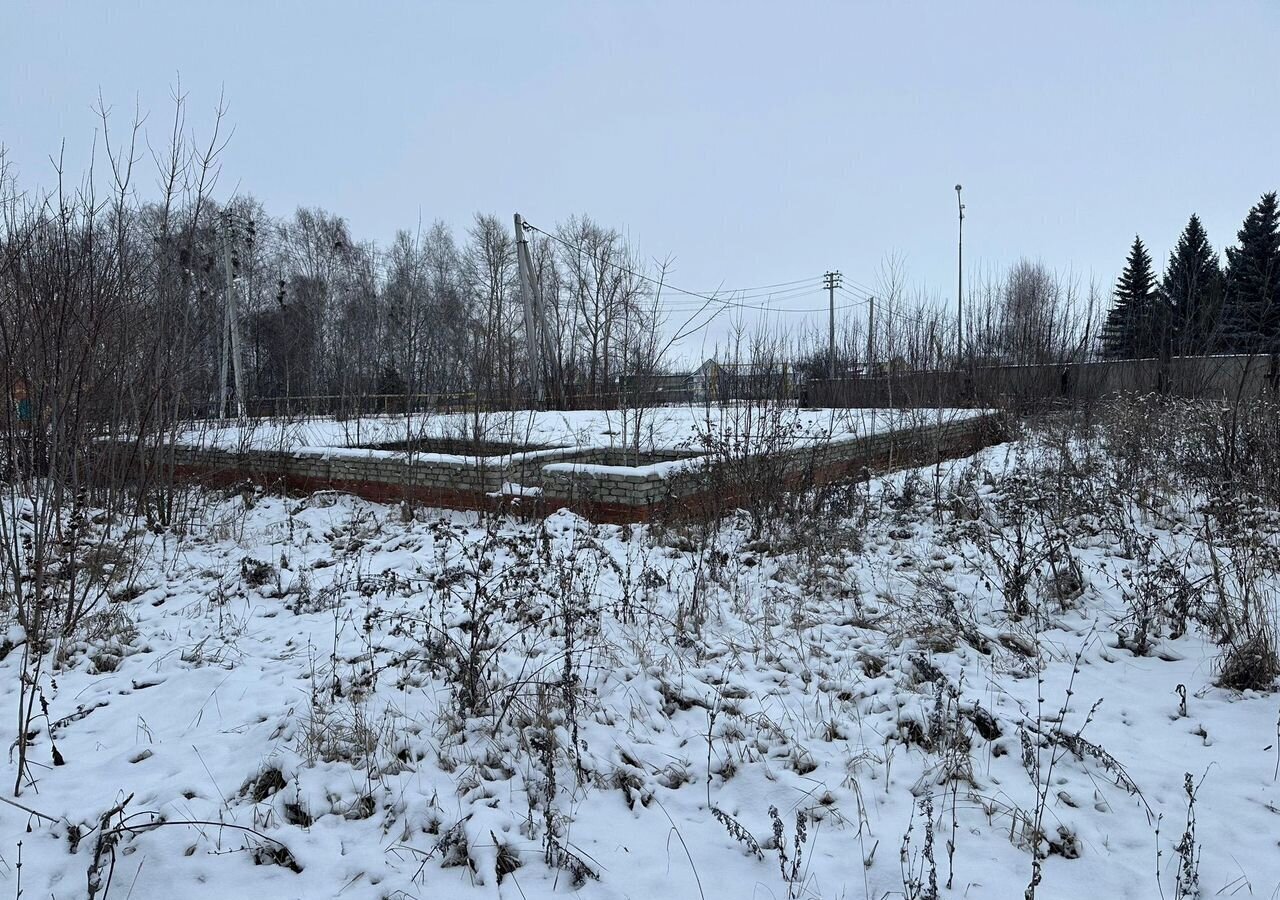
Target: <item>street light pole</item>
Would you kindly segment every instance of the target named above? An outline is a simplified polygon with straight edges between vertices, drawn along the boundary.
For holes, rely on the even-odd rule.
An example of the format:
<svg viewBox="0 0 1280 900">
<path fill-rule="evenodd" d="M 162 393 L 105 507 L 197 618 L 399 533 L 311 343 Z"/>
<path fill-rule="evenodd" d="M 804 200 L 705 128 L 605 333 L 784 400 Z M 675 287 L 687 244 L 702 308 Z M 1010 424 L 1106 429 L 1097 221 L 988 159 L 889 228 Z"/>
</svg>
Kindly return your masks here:
<svg viewBox="0 0 1280 900">
<path fill-rule="evenodd" d="M 963 270 L 962 266 L 963 254 L 963 237 L 964 205 L 961 199 L 962 185 L 956 184 L 955 189 L 957 196 L 959 222 L 958 245 L 957 284 L 957 324 L 958 328 L 957 343 L 958 362 L 962 363 L 964 356 L 963 301 Z"/>
</svg>

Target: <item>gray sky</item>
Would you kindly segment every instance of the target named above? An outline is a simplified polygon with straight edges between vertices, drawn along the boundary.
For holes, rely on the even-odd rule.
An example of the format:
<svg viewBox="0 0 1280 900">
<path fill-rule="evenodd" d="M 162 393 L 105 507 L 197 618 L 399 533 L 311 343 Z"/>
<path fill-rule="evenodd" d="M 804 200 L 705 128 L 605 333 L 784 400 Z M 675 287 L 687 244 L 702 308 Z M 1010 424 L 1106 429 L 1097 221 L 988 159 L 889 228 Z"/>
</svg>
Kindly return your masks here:
<svg viewBox="0 0 1280 900">
<path fill-rule="evenodd" d="M 886 253 L 904 254 L 912 281 L 952 303 L 955 294 L 956 182 L 966 187 L 966 261 L 993 268 L 1025 255 L 1111 283 L 1136 232 L 1144 236 L 1160 266 L 1190 213 L 1198 211 L 1218 248 L 1228 243 L 1257 196 L 1280 185 L 1279 3 L 1228 2 L 965 3 L 523 2 L 428 3 L 234 2 L 1 2 L 0 140 L 27 186 L 49 183 L 49 156 L 66 137 L 71 165 L 82 165 L 96 125 L 91 106 L 100 91 L 124 121 L 135 102 L 150 112 L 153 133 L 167 126 L 167 97 L 178 74 L 192 105 L 191 124 L 200 129 L 224 89 L 235 134 L 224 157 L 223 194 L 237 187 L 258 197 L 276 216 L 312 204 L 346 216 L 358 237 L 386 242 L 397 229 L 440 218 L 463 230 L 475 211 L 523 215 L 544 227 L 578 211 L 625 230 L 650 257 L 675 256 L 674 284 L 694 289 L 752 286 L 820 276 L 829 267 L 871 287 Z M 778 302 L 796 309 L 824 305 L 817 294 Z"/>
</svg>

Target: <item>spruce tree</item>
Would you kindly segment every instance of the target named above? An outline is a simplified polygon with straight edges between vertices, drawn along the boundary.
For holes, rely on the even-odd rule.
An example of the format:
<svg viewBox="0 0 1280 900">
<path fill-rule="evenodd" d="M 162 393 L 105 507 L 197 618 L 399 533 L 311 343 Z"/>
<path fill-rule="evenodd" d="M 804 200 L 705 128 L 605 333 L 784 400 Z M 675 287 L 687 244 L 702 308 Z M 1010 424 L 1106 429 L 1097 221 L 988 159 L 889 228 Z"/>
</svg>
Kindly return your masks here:
<svg viewBox="0 0 1280 900">
<path fill-rule="evenodd" d="M 1227 312 L 1225 316 L 1228 341 L 1227 350 L 1243 353 L 1280 353 L 1280 212 L 1275 191 L 1264 195 L 1250 211 L 1238 233 L 1239 246 L 1227 249 L 1226 290 Z"/>
<path fill-rule="evenodd" d="M 1183 355 L 1198 355 L 1213 351 L 1217 345 L 1223 285 L 1221 268 L 1218 256 L 1209 243 L 1206 232 L 1197 216 L 1193 213 L 1169 259 L 1161 286 L 1162 300 L 1170 318 L 1170 334 L 1173 352 Z"/>
<path fill-rule="evenodd" d="M 1124 269 L 1113 292 L 1114 302 L 1102 331 L 1101 340 L 1104 355 L 1111 358 L 1140 358 L 1158 355 L 1161 351 L 1163 337 L 1168 332 L 1168 317 L 1163 314 L 1163 304 L 1158 291 L 1150 257 L 1139 236 L 1135 238 Z"/>
</svg>

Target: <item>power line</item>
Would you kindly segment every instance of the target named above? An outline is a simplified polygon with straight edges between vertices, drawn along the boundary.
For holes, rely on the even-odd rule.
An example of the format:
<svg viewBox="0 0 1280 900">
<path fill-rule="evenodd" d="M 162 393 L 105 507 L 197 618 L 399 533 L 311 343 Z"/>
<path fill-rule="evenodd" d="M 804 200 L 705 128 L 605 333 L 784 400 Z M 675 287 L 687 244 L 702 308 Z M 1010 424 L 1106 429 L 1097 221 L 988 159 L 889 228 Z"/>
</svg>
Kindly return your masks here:
<svg viewBox="0 0 1280 900">
<path fill-rule="evenodd" d="M 870 295 L 873 295 L 877 293 L 877 289 L 866 285 L 852 279 L 848 279 L 849 283 L 853 285 L 862 291 Z"/>
<path fill-rule="evenodd" d="M 662 305 L 674 308 L 679 304 L 684 304 L 686 309 L 712 302 L 722 306 L 762 311 L 793 312 L 808 312 L 813 310 L 791 310 L 769 306 L 767 302 L 818 295 L 822 282 L 817 276 L 767 285 L 725 291 L 723 297 L 685 290 L 668 284 L 662 286 L 683 296 L 672 298 L 663 298 Z M 380 248 L 370 248 L 370 252 L 360 258 L 343 258 L 334 261 L 333 268 L 350 277 L 366 273 L 387 282 L 397 270 L 397 263 L 387 258 L 387 252 Z M 294 253 L 288 239 L 272 232 L 267 240 L 258 242 L 263 255 L 293 262 Z M 609 260 L 599 259 L 602 264 L 609 265 L 654 284 L 661 284 L 658 280 Z M 565 247 L 583 252 L 586 248 L 581 248 L 555 236 L 551 236 Z M 765 300 L 765 304 L 752 304 L 744 301 Z M 526 223 L 528 229 L 546 233 Z"/>
<path fill-rule="evenodd" d="M 803 314 L 824 312 L 828 311 L 828 307 L 806 307 L 802 308 L 774 306 L 766 304 L 750 304 L 727 300 L 722 301 L 716 300 L 718 305 L 735 309 L 743 309 L 770 313 Z M 772 298 L 780 300 L 794 300 L 820 296 L 826 290 L 822 288 L 816 288 L 783 297 Z M 682 307 L 668 306 L 664 302 L 663 306 L 674 311 L 686 311 L 695 307 L 705 308 L 707 303 L 699 304 L 678 300 L 673 302 L 690 304 Z M 862 304 L 838 304 L 835 309 L 852 309 Z"/>
<path fill-rule="evenodd" d="M 920 308 L 916 308 L 910 311 L 885 304 L 883 298 L 878 306 L 878 314 L 896 319 L 901 322 L 912 324 L 922 324 L 925 320 L 927 310 Z M 858 296 L 843 288 L 836 289 L 852 297 Z M 867 297 L 865 302 L 857 305 L 865 305 L 871 299 Z"/>
<path fill-rule="evenodd" d="M 814 283 L 790 289 L 757 293 L 737 294 L 727 294 L 721 298 L 717 298 L 717 302 L 725 302 L 742 303 L 753 300 L 762 300 L 766 302 L 797 296 L 802 296 L 814 293 L 820 289 L 820 283 Z M 682 303 L 687 304 L 698 304 L 706 301 L 702 299 L 680 296 L 666 298 L 662 302 L 672 304 Z"/>
<path fill-rule="evenodd" d="M 738 309 L 755 312 L 786 314 L 816 314 L 830 311 L 830 306 L 808 306 L 799 308 L 773 305 L 778 302 L 815 298 L 826 292 L 824 279 L 815 276 L 770 284 L 714 292 L 692 291 L 664 281 L 615 261 L 590 253 L 587 249 L 525 222 L 525 229 L 536 232 L 575 252 L 583 253 L 599 263 L 625 273 L 678 296 L 661 298 L 658 302 L 661 307 L 676 313 L 694 311 L 695 315 L 713 305 L 723 310 Z M 352 244 L 349 249 L 367 250 L 358 258 L 335 259 L 332 267 L 350 278 L 366 274 L 386 282 L 399 268 L 383 248 L 367 248 Z M 288 237 L 272 229 L 258 237 L 258 248 L 264 257 L 295 263 L 295 255 Z M 835 310 L 850 310 L 865 306 L 872 292 L 855 281 L 847 281 L 854 289 L 842 285 L 839 291 L 856 302 L 835 305 Z"/>
<path fill-rule="evenodd" d="M 540 234 L 575 252 L 584 253 L 600 264 L 607 265 L 658 287 L 660 291 L 667 290 L 688 297 L 704 301 L 702 307 L 713 304 L 725 307 L 753 309 L 763 311 L 805 313 L 827 311 L 823 308 L 807 309 L 776 309 L 737 302 L 716 294 L 685 289 L 635 270 L 623 264 L 592 254 L 580 245 L 576 245 L 556 235 L 539 228 L 526 221 L 524 227 Z M 727 295 L 762 290 L 758 287 L 722 292 Z M 819 283 L 813 278 L 781 283 L 786 284 L 812 283 L 816 287 Z"/>
<path fill-rule="evenodd" d="M 766 291 L 773 289 L 788 287 L 796 285 L 806 285 L 815 283 L 819 280 L 813 277 L 808 277 L 791 281 L 757 286 L 745 288 L 727 289 L 717 289 L 721 292 L 732 294 L 755 291 Z"/>
</svg>

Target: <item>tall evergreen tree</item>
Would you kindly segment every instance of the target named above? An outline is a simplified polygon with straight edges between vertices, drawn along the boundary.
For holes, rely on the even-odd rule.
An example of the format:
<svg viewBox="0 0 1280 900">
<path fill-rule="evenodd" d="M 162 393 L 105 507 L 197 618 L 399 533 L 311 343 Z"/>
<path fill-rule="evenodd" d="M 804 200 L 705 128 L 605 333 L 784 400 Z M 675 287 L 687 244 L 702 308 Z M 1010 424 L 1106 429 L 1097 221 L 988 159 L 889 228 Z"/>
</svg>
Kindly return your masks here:
<svg viewBox="0 0 1280 900">
<path fill-rule="evenodd" d="M 1162 299 L 1170 317 L 1170 334 L 1173 352 L 1183 355 L 1196 355 L 1209 352 L 1217 346 L 1223 287 L 1221 266 L 1218 256 L 1209 243 L 1206 232 L 1197 216 L 1193 213 L 1169 259 L 1161 286 Z"/>
<path fill-rule="evenodd" d="M 1111 358 L 1138 358 L 1159 355 L 1162 347 L 1162 337 L 1168 331 L 1168 317 L 1163 314 L 1163 303 L 1158 290 L 1150 256 L 1139 237 L 1135 237 L 1124 269 L 1113 292 L 1114 301 L 1101 334 L 1103 354 Z"/>
<path fill-rule="evenodd" d="M 1226 289 L 1228 349 L 1237 352 L 1280 352 L 1280 212 L 1275 191 L 1264 195 L 1250 211 L 1238 233 L 1239 246 L 1227 249 Z"/>
</svg>

